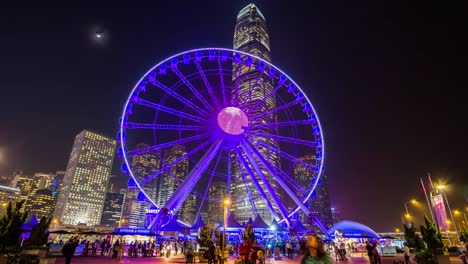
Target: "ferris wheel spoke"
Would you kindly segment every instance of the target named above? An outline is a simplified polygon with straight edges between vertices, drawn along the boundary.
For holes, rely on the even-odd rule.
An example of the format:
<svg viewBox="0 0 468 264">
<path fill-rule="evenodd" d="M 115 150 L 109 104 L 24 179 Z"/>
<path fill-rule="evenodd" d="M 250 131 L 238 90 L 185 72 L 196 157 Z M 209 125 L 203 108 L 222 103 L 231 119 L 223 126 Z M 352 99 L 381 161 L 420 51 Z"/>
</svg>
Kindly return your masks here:
<svg viewBox="0 0 468 264">
<path fill-rule="evenodd" d="M 278 107 L 271 110 L 255 116 L 250 120 L 252 121 L 268 116 L 280 111 L 288 108 L 301 102 L 296 100 L 283 105 Z"/>
<path fill-rule="evenodd" d="M 266 138 L 271 138 L 275 140 L 296 144 L 298 144 L 311 147 L 318 147 L 319 145 L 318 143 L 311 141 L 283 136 L 281 136 L 273 134 L 265 133 L 257 131 L 248 131 L 246 132 L 250 135 L 259 136 Z"/>
<path fill-rule="evenodd" d="M 247 115 L 253 111 L 259 106 L 265 103 L 267 99 L 269 99 L 272 95 L 276 94 L 276 93 L 283 85 L 284 84 L 280 84 L 277 86 L 272 90 L 271 90 L 269 94 L 267 95 L 253 106 L 253 107 L 248 110 L 246 114 L 248 114 Z"/>
<path fill-rule="evenodd" d="M 263 142 L 259 142 L 259 146 L 261 146 L 265 147 L 271 151 L 272 151 L 279 155 L 279 156 L 284 158 L 290 161 L 295 164 L 299 164 L 303 167 L 313 172 L 315 170 L 314 166 L 308 163 L 307 163 L 300 159 L 284 151 L 281 151 L 277 148 Z"/>
<path fill-rule="evenodd" d="M 156 103 L 150 102 L 141 98 L 135 97 L 133 97 L 131 102 L 148 107 L 174 115 L 201 123 L 206 124 L 207 122 L 210 123 L 210 121 L 206 119 L 183 112 L 172 108 L 161 105 Z"/>
<path fill-rule="evenodd" d="M 242 140 L 241 145 L 244 150 L 244 152 L 249 160 L 251 165 L 252 165 L 256 172 L 260 177 L 263 182 L 269 193 L 279 210 L 281 214 L 286 220 L 289 226 L 288 212 L 284 205 L 279 198 L 271 185 L 256 161 L 252 154 L 253 152 L 251 147 L 247 141 L 246 140 Z M 269 198 L 265 196 L 264 198 L 268 199 Z"/>
<path fill-rule="evenodd" d="M 218 57 L 218 66 L 219 70 L 220 82 L 222 94 L 224 106 L 228 106 L 228 103 L 226 97 L 225 85 L 224 81 L 223 70 L 220 57 L 219 59 Z"/>
<path fill-rule="evenodd" d="M 249 93 L 247 97 L 248 97 L 248 100 L 244 100 L 244 102 L 241 106 L 241 109 L 245 109 L 244 108 L 247 104 L 247 103 L 251 101 L 252 97 L 252 94 L 254 90 L 258 84 L 261 78 L 262 74 L 263 73 L 259 73 L 259 74 L 255 82 L 249 90 Z"/>
<path fill-rule="evenodd" d="M 151 181 L 153 179 L 157 177 L 165 172 L 169 170 L 174 166 L 190 157 L 191 156 L 207 146 L 212 141 L 208 140 L 190 151 L 181 156 L 172 162 L 166 165 L 162 168 L 156 172 L 148 176 L 141 181 L 140 185 L 144 185 Z"/>
<path fill-rule="evenodd" d="M 176 140 L 160 144 L 155 145 L 145 148 L 138 149 L 130 151 L 127 152 L 127 156 L 130 157 L 147 153 L 152 151 L 156 151 L 162 149 L 174 146 L 175 145 L 183 144 L 202 139 L 211 135 L 210 133 L 205 133 L 198 135 L 194 136 Z"/>
<path fill-rule="evenodd" d="M 215 112 L 214 108 L 208 102 L 198 91 L 190 82 L 177 68 L 173 68 L 173 71 L 181 80 L 192 92 L 205 107 L 207 110 Z"/>
<path fill-rule="evenodd" d="M 176 99 L 194 110 L 198 113 L 202 113 L 206 115 L 207 116 L 209 116 L 209 113 L 204 110 L 193 103 L 184 97 L 180 95 L 170 88 L 158 81 L 154 78 L 150 78 L 149 81 L 151 83 Z"/>
<path fill-rule="evenodd" d="M 277 174 L 272 168 L 269 162 L 266 161 L 264 157 L 260 154 L 256 148 L 252 146 L 249 142 L 243 140 L 243 145 L 242 143 L 243 148 L 246 148 L 246 153 L 250 152 L 255 154 L 255 155 L 261 163 L 275 179 L 279 184 L 293 200 L 297 205 L 301 207 L 301 209 L 309 215 L 310 211 L 302 202 L 297 196 L 289 187 Z M 259 166 L 255 164 L 254 166 Z M 253 157 L 250 159 L 254 159 Z"/>
<path fill-rule="evenodd" d="M 227 152 L 227 186 L 226 191 L 227 197 L 230 197 L 231 191 L 230 192 L 231 182 L 231 152 L 229 149 Z"/>
<path fill-rule="evenodd" d="M 237 154 L 237 161 L 241 175 L 243 182 L 246 188 L 249 199 L 251 202 L 252 210 L 255 217 L 259 216 L 255 205 L 255 198 L 254 198 L 250 189 L 250 187 L 246 178 L 243 168 L 239 159 L 239 157 Z"/>
<path fill-rule="evenodd" d="M 220 137 L 212 144 L 205 154 L 194 167 L 179 186 L 178 188 L 165 203 L 163 207 L 174 213 L 177 212 L 180 207 L 186 199 L 197 183 L 200 179 L 222 145 L 223 139 L 224 138 Z M 155 216 L 147 229 L 153 229 L 155 224 L 160 222 L 163 216 L 161 210 L 156 217 Z"/>
<path fill-rule="evenodd" d="M 314 123 L 315 121 L 311 119 L 306 119 L 308 120 L 301 120 L 285 122 L 277 122 L 265 124 L 253 124 L 246 127 L 243 129 L 251 129 L 249 130 L 267 127 L 274 127 L 272 128 L 279 127 L 290 126 L 305 125 L 309 125 Z"/>
<path fill-rule="evenodd" d="M 252 181 L 256 187 L 262 197 L 266 203 L 269 210 L 275 220 L 279 221 L 280 219 L 275 210 L 270 200 L 266 194 L 262 187 L 258 181 L 254 173 L 250 168 L 249 165 L 245 159 L 242 155 L 241 151 L 235 147 L 235 151 L 237 155 L 239 160 L 242 164 L 243 168 L 245 168 L 247 172 L 248 172 Z"/>
<path fill-rule="evenodd" d="M 203 131 L 210 130 L 211 128 L 207 126 L 184 125 L 162 124 L 139 123 L 138 123 L 128 122 L 124 124 L 124 128 L 129 129 L 147 129 L 168 130 L 174 130 L 178 131 L 182 130 L 199 131 Z"/>
<path fill-rule="evenodd" d="M 205 201 L 207 199 L 207 195 L 213 178 L 219 162 L 221 158 L 222 154 L 222 151 L 220 151 L 218 157 L 216 161 L 206 188 L 203 194 L 201 204 L 197 212 L 195 219 L 197 219 L 198 218 Z"/>
<path fill-rule="evenodd" d="M 216 108 L 218 111 L 222 109 L 221 108 L 215 94 L 214 93 L 212 88 L 206 76 L 204 71 L 201 66 L 197 60 L 194 60 L 196 66 L 203 80 L 214 103 Z"/>
</svg>

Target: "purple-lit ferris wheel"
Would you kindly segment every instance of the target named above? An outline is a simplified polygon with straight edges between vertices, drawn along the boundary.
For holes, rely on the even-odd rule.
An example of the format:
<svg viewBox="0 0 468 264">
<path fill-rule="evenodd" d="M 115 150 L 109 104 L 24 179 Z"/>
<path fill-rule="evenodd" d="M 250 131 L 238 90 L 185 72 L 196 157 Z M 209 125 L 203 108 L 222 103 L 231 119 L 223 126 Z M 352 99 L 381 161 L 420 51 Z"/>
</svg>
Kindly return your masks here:
<svg viewBox="0 0 468 264">
<path fill-rule="evenodd" d="M 120 124 L 119 140 L 121 144 L 118 154 L 124 159 L 123 171 L 128 172 L 156 213 L 148 228 L 156 229 L 165 225 L 181 208 L 187 199 L 197 197 L 195 204 L 197 218 L 208 201 L 220 201 L 219 193 L 215 198 L 209 188 L 223 183 L 225 196 L 231 198 L 233 206 L 243 204 L 251 207 L 253 215 L 258 215 L 259 206 L 268 211 L 275 220 L 288 223 L 293 215 L 300 210 L 311 217 L 321 230 L 326 230 L 311 214 L 306 203 L 313 197 L 323 169 L 324 157 L 324 140 L 318 117 L 309 99 L 302 90 L 289 76 L 272 64 L 256 56 L 236 50 L 220 48 L 207 48 L 186 51 L 165 59 L 149 70 L 137 83 L 131 92 L 125 105 Z M 134 158 L 147 157 L 151 153 L 161 158 L 162 164 L 153 171 L 132 168 Z M 172 183 L 173 190 L 155 190 L 157 182 Z M 179 155 L 173 155 L 169 159 L 162 156 L 176 147 Z M 175 171 L 184 164 L 184 173 Z M 139 142 L 146 142 L 145 146 L 136 147 Z"/>
</svg>

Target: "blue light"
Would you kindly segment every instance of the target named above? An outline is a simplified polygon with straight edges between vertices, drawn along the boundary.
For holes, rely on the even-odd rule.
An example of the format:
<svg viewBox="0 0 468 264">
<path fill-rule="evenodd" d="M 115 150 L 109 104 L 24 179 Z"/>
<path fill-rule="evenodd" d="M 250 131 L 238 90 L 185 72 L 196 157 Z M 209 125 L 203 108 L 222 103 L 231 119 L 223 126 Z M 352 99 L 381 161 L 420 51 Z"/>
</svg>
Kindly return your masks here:
<svg viewBox="0 0 468 264">
<path fill-rule="evenodd" d="M 239 53 L 236 53 L 234 56 L 234 63 L 236 63 L 237 64 L 241 62 L 241 57 Z"/>
<path fill-rule="evenodd" d="M 144 202 L 146 201 L 146 197 L 144 193 L 140 191 L 137 196 L 137 202 Z"/>
<path fill-rule="evenodd" d="M 288 87 L 288 92 L 290 93 L 294 93 L 296 89 L 296 87 L 292 82 Z"/>
<path fill-rule="evenodd" d="M 287 79 L 285 75 L 281 75 L 279 79 L 279 85 L 283 85 L 285 83 L 286 79 Z"/>
<path fill-rule="evenodd" d="M 129 172 L 129 170 L 127 165 L 124 161 L 121 166 L 121 172 L 124 174 L 128 174 Z"/>
<path fill-rule="evenodd" d="M 306 113 L 310 112 L 311 110 L 311 106 L 307 103 L 305 104 L 304 105 L 302 111 Z"/>
<path fill-rule="evenodd" d="M 131 115 L 133 113 L 133 109 L 132 104 L 129 104 L 126 110 L 126 114 L 129 115 Z M 127 123 L 128 120 L 124 119 L 124 124 Z"/>
<path fill-rule="evenodd" d="M 221 59 L 222 61 L 226 61 L 227 60 L 228 54 L 226 51 L 222 51 L 221 55 Z"/>
<path fill-rule="evenodd" d="M 266 66 L 264 62 L 260 62 L 258 66 L 258 70 L 261 72 L 263 72 L 264 71 Z"/>
<path fill-rule="evenodd" d="M 117 155 L 119 158 L 123 158 L 123 152 L 122 147 L 119 147 L 117 150 Z"/>
<path fill-rule="evenodd" d="M 161 64 L 159 70 L 160 74 L 165 75 L 167 72 L 167 65 L 165 64 Z"/>
<path fill-rule="evenodd" d="M 195 56 L 197 61 L 201 61 L 203 56 L 203 53 L 199 51 L 197 51 Z"/>
<path fill-rule="evenodd" d="M 189 54 L 185 54 L 184 57 L 183 61 L 185 65 L 186 64 L 189 64 L 190 62 L 190 55 Z"/>
<path fill-rule="evenodd" d="M 268 75 L 270 78 L 274 77 L 275 76 L 275 72 L 276 72 L 274 68 L 270 68 Z"/>
<path fill-rule="evenodd" d="M 298 102 L 302 101 L 303 98 L 304 100 L 304 97 L 302 93 L 298 93 L 296 96 L 295 101 Z"/>
<path fill-rule="evenodd" d="M 250 57 L 248 57 L 245 62 L 246 66 L 250 67 L 252 65 L 253 61 L 254 60 Z"/>
<path fill-rule="evenodd" d="M 214 60 L 214 58 L 216 55 L 215 51 L 209 51 L 209 60 L 212 61 Z"/>
<path fill-rule="evenodd" d="M 176 69 L 177 67 L 178 59 L 177 58 L 173 58 L 172 60 L 171 58 L 171 67 L 172 69 Z"/>
</svg>

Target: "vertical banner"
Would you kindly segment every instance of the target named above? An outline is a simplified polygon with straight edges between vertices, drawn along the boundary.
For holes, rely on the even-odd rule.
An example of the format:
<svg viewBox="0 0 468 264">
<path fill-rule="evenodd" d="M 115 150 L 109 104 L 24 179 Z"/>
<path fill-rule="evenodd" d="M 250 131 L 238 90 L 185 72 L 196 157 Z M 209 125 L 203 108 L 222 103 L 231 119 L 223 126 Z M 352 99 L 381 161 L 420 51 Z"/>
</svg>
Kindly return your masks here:
<svg viewBox="0 0 468 264">
<path fill-rule="evenodd" d="M 438 195 L 433 195 L 432 198 L 434 210 L 436 217 L 440 230 L 447 230 L 448 228 L 447 220 L 447 216 L 443 198 L 444 197 L 440 194 L 436 194 Z"/>
</svg>

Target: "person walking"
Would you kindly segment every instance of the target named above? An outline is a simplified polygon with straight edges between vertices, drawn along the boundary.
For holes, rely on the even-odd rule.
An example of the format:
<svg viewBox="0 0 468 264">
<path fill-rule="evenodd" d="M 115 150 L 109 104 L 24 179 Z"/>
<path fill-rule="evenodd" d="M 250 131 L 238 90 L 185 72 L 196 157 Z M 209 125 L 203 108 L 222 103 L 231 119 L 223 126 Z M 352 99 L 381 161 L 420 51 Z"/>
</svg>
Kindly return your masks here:
<svg viewBox="0 0 468 264">
<path fill-rule="evenodd" d="M 366 247 L 365 247 L 367 252 L 370 263 L 371 264 L 375 264 L 375 258 L 372 244 L 368 241 L 366 241 Z"/>
<path fill-rule="evenodd" d="M 373 251 L 375 262 L 377 264 L 381 264 L 381 257 L 379 251 L 378 253 L 377 245 L 377 241 L 374 241 L 373 246 Z"/>
<path fill-rule="evenodd" d="M 406 241 L 404 244 L 404 254 L 405 264 L 409 264 L 411 263 L 410 260 L 410 247 L 409 249 L 408 244 Z"/>
<path fill-rule="evenodd" d="M 286 244 L 286 249 L 288 257 L 288 258 L 292 259 L 293 257 L 292 255 L 293 251 L 292 244 L 288 241 Z"/>
<path fill-rule="evenodd" d="M 76 237 L 72 237 L 62 248 L 61 251 L 65 258 L 65 264 L 70 264 L 73 257 L 75 253 L 76 248 L 78 244 L 78 240 Z"/>
<path fill-rule="evenodd" d="M 316 235 L 313 235 L 309 237 L 306 243 L 306 249 L 305 254 L 301 261 L 301 264 L 331 264 L 333 263 L 333 259 L 326 254 L 323 244 Z"/>
</svg>

